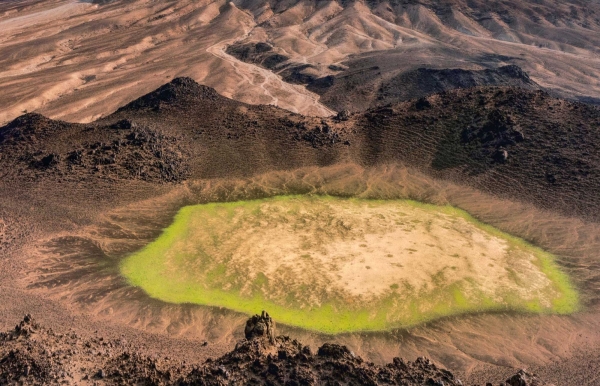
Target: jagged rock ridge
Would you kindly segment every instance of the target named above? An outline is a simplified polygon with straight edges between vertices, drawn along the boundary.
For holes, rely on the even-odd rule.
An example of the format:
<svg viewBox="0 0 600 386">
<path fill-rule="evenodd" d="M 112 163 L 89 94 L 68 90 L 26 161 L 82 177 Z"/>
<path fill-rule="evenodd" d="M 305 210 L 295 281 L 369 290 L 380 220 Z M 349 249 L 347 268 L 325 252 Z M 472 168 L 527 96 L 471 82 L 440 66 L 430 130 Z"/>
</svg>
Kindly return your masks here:
<svg viewBox="0 0 600 386">
<path fill-rule="evenodd" d="M 102 338 L 82 339 L 73 330 L 68 334 L 58 334 L 39 325 L 29 314 L 11 331 L 0 333 L 0 384 L 106 384 L 110 385 L 129 384 L 176 385 L 180 386 L 207 385 L 340 385 L 463 386 L 462 382 L 450 372 L 437 366 L 428 359 L 420 358 L 413 362 L 397 358 L 382 367 L 368 362 L 352 353 L 347 347 L 326 343 L 314 353 L 311 348 L 285 336 L 275 336 L 274 323 L 264 310 L 261 316 L 257 315 L 248 320 L 246 327 L 246 338 L 238 343 L 233 351 L 217 359 L 201 364 L 182 365 L 181 361 L 174 362 L 166 358 L 148 358 L 135 351 L 124 341 L 109 341 Z M 520 371 L 506 381 L 506 386 L 544 386 L 537 377 L 524 371 Z"/>
</svg>

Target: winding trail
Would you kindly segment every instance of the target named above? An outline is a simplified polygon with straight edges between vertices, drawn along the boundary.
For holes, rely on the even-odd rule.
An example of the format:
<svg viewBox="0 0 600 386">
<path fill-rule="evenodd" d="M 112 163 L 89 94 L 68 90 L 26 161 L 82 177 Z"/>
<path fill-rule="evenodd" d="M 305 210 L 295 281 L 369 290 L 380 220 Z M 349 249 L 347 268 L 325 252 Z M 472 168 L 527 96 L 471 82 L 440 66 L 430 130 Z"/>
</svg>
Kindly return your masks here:
<svg viewBox="0 0 600 386">
<path fill-rule="evenodd" d="M 250 63 L 246 63 L 226 53 L 227 46 L 246 39 L 253 30 L 246 31 L 240 38 L 222 40 L 206 49 L 206 51 L 218 58 L 228 62 L 233 66 L 237 74 L 241 76 L 250 85 L 261 88 L 266 96 L 272 99 L 269 105 L 274 105 L 296 113 L 300 112 L 297 106 L 311 106 L 313 109 L 313 114 L 320 116 L 330 116 L 337 113 L 319 102 L 320 96 L 307 90 L 303 85 L 294 85 L 284 81 L 281 77 L 271 71 Z M 296 96 L 294 105 L 281 101 L 277 95 L 278 91 Z M 257 77 L 264 80 L 260 83 L 255 82 Z"/>
</svg>

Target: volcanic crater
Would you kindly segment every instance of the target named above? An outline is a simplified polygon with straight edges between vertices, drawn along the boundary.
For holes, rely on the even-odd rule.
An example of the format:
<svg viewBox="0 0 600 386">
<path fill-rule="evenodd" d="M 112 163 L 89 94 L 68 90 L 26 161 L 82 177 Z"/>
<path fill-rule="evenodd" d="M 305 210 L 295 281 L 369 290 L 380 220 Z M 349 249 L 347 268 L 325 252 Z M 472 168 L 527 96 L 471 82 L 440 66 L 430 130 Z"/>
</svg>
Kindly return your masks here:
<svg viewBox="0 0 600 386">
<path fill-rule="evenodd" d="M 9 250 L 20 251 L 20 275 L 8 277 L 24 300 L 40 295 L 107 322 L 127 325 L 149 334 L 165 333 L 230 346 L 240 336 L 239 327 L 258 308 L 267 308 L 281 323 L 280 328 L 311 346 L 334 340 L 382 363 L 399 354 L 412 357 L 426 350 L 441 364 L 464 371 L 485 362 L 494 369 L 526 362 L 542 366 L 597 338 L 598 277 L 595 270 L 600 232 L 597 223 L 598 153 L 575 151 L 596 141 L 600 112 L 596 107 L 552 98 L 543 92 L 494 87 L 458 90 L 379 108 L 327 118 L 306 117 L 270 106 L 253 106 L 228 99 L 188 78 L 179 78 L 91 124 L 71 124 L 28 113 L 0 129 L 6 214 L 2 215 Z M 561 336 L 575 326 L 583 335 L 565 343 Z M 529 338 L 533 330 L 539 335 L 533 343 Z M 44 310 L 26 300 L 24 306 Z M 15 310 L 22 305 L 6 301 Z"/>
</svg>

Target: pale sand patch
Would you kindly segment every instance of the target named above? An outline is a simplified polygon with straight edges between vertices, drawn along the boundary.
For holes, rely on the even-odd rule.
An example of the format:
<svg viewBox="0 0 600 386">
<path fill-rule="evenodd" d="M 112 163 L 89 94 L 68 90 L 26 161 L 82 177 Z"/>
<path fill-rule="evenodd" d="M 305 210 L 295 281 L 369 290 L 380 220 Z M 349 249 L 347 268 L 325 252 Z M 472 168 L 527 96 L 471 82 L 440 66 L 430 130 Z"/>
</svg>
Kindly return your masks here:
<svg viewBox="0 0 600 386">
<path fill-rule="evenodd" d="M 290 303 L 289 294 L 294 293 L 293 303 L 302 307 L 316 307 L 333 298 L 340 298 L 353 304 L 374 301 L 388 295 L 392 291 L 417 293 L 424 297 L 431 296 L 440 289 L 460 285 L 467 297 L 485 297 L 495 302 L 502 302 L 503 296 L 510 292 L 525 300 L 538 300 L 545 307 L 551 307 L 551 282 L 536 264 L 537 258 L 532 252 L 509 244 L 506 240 L 487 232 L 468 220 L 402 201 L 376 201 L 317 199 L 294 199 L 283 201 L 265 201 L 248 206 L 242 205 L 230 211 L 194 212 L 189 221 L 186 236 L 175 241 L 166 253 L 166 276 L 189 275 L 189 279 L 197 278 L 199 285 L 205 285 L 205 273 L 221 265 L 221 278 L 214 279 L 224 291 L 238 286 L 244 296 L 254 296 L 258 290 L 268 300 L 284 305 Z M 266 278 L 259 287 L 255 283 Z"/>
</svg>

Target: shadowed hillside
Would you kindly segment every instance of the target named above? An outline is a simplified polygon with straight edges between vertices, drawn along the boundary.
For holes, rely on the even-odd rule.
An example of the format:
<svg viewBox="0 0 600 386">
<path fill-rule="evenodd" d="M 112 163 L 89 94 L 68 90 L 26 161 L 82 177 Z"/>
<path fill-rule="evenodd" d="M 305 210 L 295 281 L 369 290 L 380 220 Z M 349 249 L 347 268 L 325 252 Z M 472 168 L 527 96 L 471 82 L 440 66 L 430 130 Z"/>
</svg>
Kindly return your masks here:
<svg viewBox="0 0 600 386">
<path fill-rule="evenodd" d="M 324 166 L 347 161 L 367 166 L 391 163 L 400 163 L 417 168 L 434 176 L 467 184 L 500 196 L 534 203 L 540 207 L 597 218 L 595 208 L 600 208 L 600 197 L 595 193 L 600 187 L 600 158 L 594 144 L 600 143 L 600 110 L 588 105 L 556 99 L 543 92 L 508 88 L 482 87 L 448 92 L 370 110 L 364 113 L 324 119 L 305 117 L 270 106 L 254 106 L 224 98 L 211 89 L 184 78 L 179 78 L 130 103 L 108 117 L 90 124 L 73 124 L 52 120 L 33 114 L 22 116 L 0 130 L 1 163 L 4 183 L 51 178 L 76 181 L 100 178 L 112 181 L 128 179 L 162 182 L 173 182 L 196 178 L 249 176 L 273 170 L 286 170 L 306 166 Z"/>
</svg>

